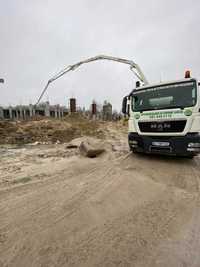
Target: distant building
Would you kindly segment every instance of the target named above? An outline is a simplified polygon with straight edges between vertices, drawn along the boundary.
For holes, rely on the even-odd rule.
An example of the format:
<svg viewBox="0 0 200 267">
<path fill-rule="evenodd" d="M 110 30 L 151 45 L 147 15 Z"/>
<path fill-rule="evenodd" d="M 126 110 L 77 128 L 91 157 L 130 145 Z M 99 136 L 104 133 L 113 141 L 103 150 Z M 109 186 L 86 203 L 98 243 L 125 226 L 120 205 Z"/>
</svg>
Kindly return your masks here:
<svg viewBox="0 0 200 267">
<path fill-rule="evenodd" d="M 68 114 L 68 110 L 66 107 L 58 105 L 50 105 L 50 103 L 49 102 L 45 102 L 40 104 L 36 106 L 31 104 L 29 105 L 7 106 L 9 107 L 0 107 L 0 119 L 19 120 L 25 120 L 31 118 L 35 116 L 44 116 L 48 117 L 61 118 Z"/>
<path fill-rule="evenodd" d="M 112 120 L 112 106 L 109 102 L 105 101 L 103 107 L 103 120 Z"/>
</svg>

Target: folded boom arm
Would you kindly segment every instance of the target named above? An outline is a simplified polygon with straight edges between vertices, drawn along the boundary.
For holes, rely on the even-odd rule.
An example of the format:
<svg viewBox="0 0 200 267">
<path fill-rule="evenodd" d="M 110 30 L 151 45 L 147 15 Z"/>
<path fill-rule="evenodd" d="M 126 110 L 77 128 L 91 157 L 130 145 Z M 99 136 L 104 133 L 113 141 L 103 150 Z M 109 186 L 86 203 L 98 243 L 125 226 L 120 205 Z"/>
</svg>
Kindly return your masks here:
<svg viewBox="0 0 200 267">
<path fill-rule="evenodd" d="M 72 65 L 70 65 L 65 68 L 58 73 L 49 80 L 46 85 L 37 101 L 36 105 L 38 105 L 44 94 L 47 90 L 47 89 L 50 84 L 51 83 L 59 78 L 68 72 L 76 69 L 83 64 L 84 64 L 99 60 L 108 60 L 130 65 L 130 70 L 134 72 L 134 73 L 141 82 L 145 84 L 148 84 L 148 82 L 145 76 L 138 65 L 135 63 L 133 61 L 121 58 L 103 55 L 97 55 L 99 56 L 92 57 Z"/>
</svg>

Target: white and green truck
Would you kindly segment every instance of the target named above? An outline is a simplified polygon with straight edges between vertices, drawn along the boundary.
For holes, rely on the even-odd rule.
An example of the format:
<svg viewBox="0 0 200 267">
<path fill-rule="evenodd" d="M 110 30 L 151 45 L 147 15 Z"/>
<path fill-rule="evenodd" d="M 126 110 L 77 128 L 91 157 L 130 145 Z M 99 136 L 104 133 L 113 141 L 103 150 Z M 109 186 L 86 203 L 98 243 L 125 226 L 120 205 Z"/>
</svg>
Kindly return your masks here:
<svg viewBox="0 0 200 267">
<path fill-rule="evenodd" d="M 157 84 L 150 84 L 141 86 L 139 82 L 136 83 L 136 88 L 127 96 L 123 99 L 122 112 L 129 117 L 128 124 L 129 131 L 128 138 L 130 149 L 134 152 L 155 153 L 192 157 L 200 153 L 200 96 L 199 87 L 200 85 L 196 79 L 190 77 L 189 71 L 186 71 L 185 79 L 169 82 L 164 82 Z"/>
</svg>

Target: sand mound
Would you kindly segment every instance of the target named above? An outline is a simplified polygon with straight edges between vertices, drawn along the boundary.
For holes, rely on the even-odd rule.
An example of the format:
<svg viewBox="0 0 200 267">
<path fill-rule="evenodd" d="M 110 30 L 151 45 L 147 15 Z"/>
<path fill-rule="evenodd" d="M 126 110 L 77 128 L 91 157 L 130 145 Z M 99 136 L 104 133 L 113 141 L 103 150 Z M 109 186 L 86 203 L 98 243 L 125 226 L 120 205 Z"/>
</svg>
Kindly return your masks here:
<svg viewBox="0 0 200 267">
<path fill-rule="evenodd" d="M 95 136 L 101 138 L 103 137 L 103 132 L 99 129 L 100 123 L 93 121 L 87 119 L 79 115 L 75 115 L 73 116 L 69 116 L 62 120 L 50 119 L 45 118 L 45 119 L 26 121 L 18 121 L 14 122 L 8 121 L 0 121 L 0 144 L 23 144 L 35 142 L 45 142 L 54 143 L 58 141 L 62 143 L 71 141 L 72 139 L 86 135 L 89 136 Z"/>
</svg>

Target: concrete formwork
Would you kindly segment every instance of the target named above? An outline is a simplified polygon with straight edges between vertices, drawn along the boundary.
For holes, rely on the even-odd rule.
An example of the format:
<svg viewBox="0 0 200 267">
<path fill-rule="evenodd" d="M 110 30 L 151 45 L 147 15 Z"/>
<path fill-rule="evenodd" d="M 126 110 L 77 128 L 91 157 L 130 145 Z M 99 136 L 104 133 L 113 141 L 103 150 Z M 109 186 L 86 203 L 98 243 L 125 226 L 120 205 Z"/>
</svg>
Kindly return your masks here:
<svg viewBox="0 0 200 267">
<path fill-rule="evenodd" d="M 104 102 L 103 109 L 103 120 L 112 120 L 112 105 L 110 103 L 106 102 Z"/>
<path fill-rule="evenodd" d="M 25 120 L 35 116 L 42 116 L 60 118 L 68 114 L 68 110 L 66 107 L 58 105 L 52 105 L 48 102 L 41 104 L 37 106 L 31 105 L 24 105 L 4 107 L 0 107 L 0 119 L 20 120 Z"/>
</svg>

